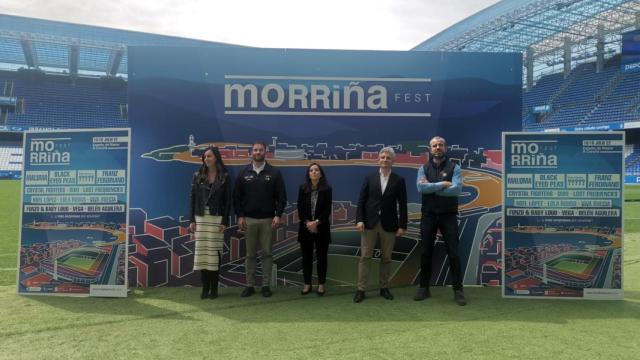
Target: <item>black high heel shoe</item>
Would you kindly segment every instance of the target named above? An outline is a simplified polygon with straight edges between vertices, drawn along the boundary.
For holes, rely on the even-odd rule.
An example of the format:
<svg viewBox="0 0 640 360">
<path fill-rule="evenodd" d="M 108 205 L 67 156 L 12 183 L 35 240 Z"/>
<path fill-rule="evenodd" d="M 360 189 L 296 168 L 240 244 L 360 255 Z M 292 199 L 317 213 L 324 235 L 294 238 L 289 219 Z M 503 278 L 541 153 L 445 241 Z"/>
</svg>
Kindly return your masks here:
<svg viewBox="0 0 640 360">
<path fill-rule="evenodd" d="M 321 288 L 319 286 L 316 292 L 317 296 L 320 296 L 321 297 L 325 295 L 326 289 L 323 291 L 318 290 Z"/>
<path fill-rule="evenodd" d="M 309 295 L 307 294 L 311 293 L 312 289 L 312 286 L 309 286 L 309 288 L 306 292 L 304 289 L 303 287 L 303 290 L 299 293 L 302 295 Z"/>
</svg>

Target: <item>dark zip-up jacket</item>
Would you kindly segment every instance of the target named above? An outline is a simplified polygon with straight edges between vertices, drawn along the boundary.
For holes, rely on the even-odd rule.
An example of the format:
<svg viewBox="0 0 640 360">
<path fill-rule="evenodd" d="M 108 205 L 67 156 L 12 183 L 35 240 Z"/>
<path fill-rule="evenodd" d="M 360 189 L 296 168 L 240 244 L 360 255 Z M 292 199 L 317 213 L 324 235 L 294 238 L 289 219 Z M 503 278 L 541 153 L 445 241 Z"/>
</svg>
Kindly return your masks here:
<svg viewBox="0 0 640 360">
<path fill-rule="evenodd" d="M 260 219 L 269 218 L 276 216 L 281 216 L 287 201 L 284 181 L 280 171 L 268 163 L 266 163 L 264 168 L 258 175 L 253 169 L 252 162 L 240 170 L 236 179 L 233 199 L 234 201 L 236 215 L 239 217 L 247 217 Z"/>
</svg>

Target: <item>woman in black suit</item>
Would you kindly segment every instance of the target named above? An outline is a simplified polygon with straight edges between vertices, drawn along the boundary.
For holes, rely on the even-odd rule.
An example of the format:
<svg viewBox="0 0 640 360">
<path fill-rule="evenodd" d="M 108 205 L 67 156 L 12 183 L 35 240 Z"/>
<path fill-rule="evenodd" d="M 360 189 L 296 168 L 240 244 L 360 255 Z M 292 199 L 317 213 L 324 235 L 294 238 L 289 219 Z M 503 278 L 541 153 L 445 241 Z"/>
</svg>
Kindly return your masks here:
<svg viewBox="0 0 640 360">
<path fill-rule="evenodd" d="M 297 204 L 300 223 L 298 237 L 302 253 L 303 275 L 305 284 L 301 294 L 306 295 L 312 291 L 312 276 L 313 254 L 314 246 L 316 251 L 318 284 L 317 295 L 320 296 L 324 295 L 327 269 L 327 260 L 328 248 L 331 241 L 330 230 L 330 218 L 332 210 L 332 189 L 326 179 L 323 169 L 316 163 L 311 163 L 308 168 L 305 177 L 305 181 L 299 188 Z"/>
<path fill-rule="evenodd" d="M 221 255 L 224 243 L 224 231 L 229 225 L 229 218 L 231 206 L 231 196 L 232 192 L 230 177 L 217 147 L 208 147 L 202 155 L 202 164 L 199 170 L 193 176 L 190 199 L 190 229 L 195 238 L 194 271 L 201 271 L 203 288 L 202 286 L 201 299 L 209 298 L 214 299 L 218 297 L 218 290 Z"/>
</svg>

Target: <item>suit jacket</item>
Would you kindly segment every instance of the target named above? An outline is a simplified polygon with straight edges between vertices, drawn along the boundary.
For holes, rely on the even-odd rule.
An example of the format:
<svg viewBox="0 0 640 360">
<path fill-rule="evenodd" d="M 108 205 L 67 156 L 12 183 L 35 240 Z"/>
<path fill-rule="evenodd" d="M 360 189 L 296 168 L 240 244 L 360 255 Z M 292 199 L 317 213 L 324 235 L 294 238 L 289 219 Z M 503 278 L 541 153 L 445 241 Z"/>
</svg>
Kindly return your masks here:
<svg viewBox="0 0 640 360">
<path fill-rule="evenodd" d="M 383 228 L 386 232 L 395 232 L 399 228 L 407 229 L 407 195 L 405 182 L 404 178 L 391 171 L 384 195 L 381 189 L 380 174 L 378 170 L 376 172 L 366 177 L 362 185 L 359 197 L 356 218 L 356 222 L 364 222 L 366 229 L 372 229 L 380 221 Z"/>
<path fill-rule="evenodd" d="M 298 215 L 300 223 L 299 226 L 298 241 L 301 242 L 306 240 L 313 236 L 330 243 L 330 218 L 332 210 L 332 188 L 328 185 L 319 188 L 317 202 L 316 201 L 315 219 L 311 215 L 311 192 L 305 191 L 303 183 L 299 189 L 297 203 Z M 305 221 L 312 221 L 319 220 L 318 229 L 317 233 L 313 234 L 308 231 L 305 225 Z"/>
</svg>

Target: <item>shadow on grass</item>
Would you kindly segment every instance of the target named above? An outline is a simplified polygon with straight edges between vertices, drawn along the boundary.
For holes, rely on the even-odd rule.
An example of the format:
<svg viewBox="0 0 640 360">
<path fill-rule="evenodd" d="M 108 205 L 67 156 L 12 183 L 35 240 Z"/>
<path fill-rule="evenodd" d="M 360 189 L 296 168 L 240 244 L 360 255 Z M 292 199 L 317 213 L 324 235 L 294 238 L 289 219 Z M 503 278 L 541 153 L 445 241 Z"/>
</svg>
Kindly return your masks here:
<svg viewBox="0 0 640 360">
<path fill-rule="evenodd" d="M 562 324 L 581 319 L 601 319 L 605 320 L 640 319 L 640 291 L 632 290 L 625 292 L 625 300 L 619 301 L 501 299 L 500 289 L 476 287 L 464 289 L 470 304 L 464 307 L 457 306 L 453 301 L 451 288 L 432 287 L 432 298 L 419 302 L 413 301 L 414 287 L 392 288 L 396 300 L 390 301 L 379 296 L 377 291 L 368 291 L 366 300 L 359 304 L 353 303 L 352 298 L 354 291 L 352 287 L 334 288 L 329 289 L 323 298 L 313 294 L 301 297 L 299 288 L 275 288 L 273 298 L 263 298 L 259 293 L 249 298 L 239 298 L 240 288 L 221 288 L 219 299 L 200 300 L 200 288 L 172 288 L 134 289 L 127 299 L 16 296 L 27 306 L 41 306 L 35 311 L 49 311 L 53 308 L 74 314 L 83 321 L 74 323 L 73 327 L 86 328 L 122 323 L 159 320 L 202 321 L 206 313 L 234 321 L 250 323 L 294 323 L 317 322 L 360 323 L 417 322 L 428 324 L 479 321 L 494 322 L 521 322 Z M 46 324 L 38 327 L 38 332 L 67 329 L 70 325 L 68 320 L 60 324 Z M 16 330 L 6 329 L 0 335 L 9 337 L 27 334 L 35 329 Z"/>
<path fill-rule="evenodd" d="M 0 328 L 0 338 L 15 336 L 37 332 L 55 332 L 59 330 L 67 330 L 71 327 L 76 328 L 87 328 L 126 323 L 138 320 L 168 319 L 175 320 L 195 320 L 189 317 L 189 311 L 171 306 L 167 306 L 166 302 L 149 300 L 134 295 L 127 298 L 102 298 L 80 297 L 20 295 L 15 292 L 15 287 L 6 287 L 2 294 L 3 301 L 12 300 L 10 305 L 19 307 L 18 311 L 24 312 L 25 322 L 32 322 L 34 318 L 27 318 L 35 314 L 40 318 L 50 318 L 57 321 L 52 321 L 48 323 L 38 322 L 34 323 L 34 327 L 23 329 Z M 191 308 L 191 312 L 198 311 Z M 42 311 L 48 313 L 43 315 Z"/>
<path fill-rule="evenodd" d="M 626 301 L 601 301 L 525 299 L 502 299 L 498 288 L 466 288 L 465 292 L 469 302 L 468 306 L 460 307 L 454 303 L 451 288 L 432 288 L 432 298 L 419 302 L 413 301 L 414 287 L 392 289 L 396 299 L 391 302 L 380 297 L 376 291 L 369 291 L 364 302 L 357 304 L 352 302 L 353 289 L 344 289 L 336 290 L 322 298 L 303 298 L 287 289 L 267 300 L 261 298 L 248 300 L 237 298 L 219 302 L 212 309 L 217 315 L 242 322 L 290 322 L 297 321 L 322 322 L 326 321 L 349 322 L 391 322 L 414 321 L 437 322 L 480 321 L 507 321 L 562 324 L 577 319 L 640 319 L 640 293 L 636 291 L 626 293 Z"/>
<path fill-rule="evenodd" d="M 451 288 L 432 287 L 432 297 L 422 302 L 413 301 L 414 287 L 407 287 L 392 289 L 396 298 L 392 302 L 381 298 L 376 291 L 369 291 L 364 302 L 357 304 L 352 302 L 353 288 L 331 288 L 323 298 L 312 294 L 302 297 L 298 288 L 275 289 L 273 298 L 263 298 L 259 293 L 249 298 L 239 298 L 240 288 L 221 288 L 221 296 L 214 300 L 199 298 L 200 288 L 163 288 L 134 290 L 127 299 L 72 298 L 54 297 L 33 297 L 31 301 L 74 313 L 91 314 L 112 314 L 117 317 L 94 324 L 88 323 L 77 326 L 97 326 L 101 324 L 143 320 L 163 319 L 200 321 L 202 317 L 197 314 L 204 312 L 236 321 L 250 323 L 347 322 L 459 322 L 480 321 L 503 322 L 524 322 L 561 324 L 580 319 L 640 319 L 640 291 L 627 291 L 623 301 L 608 301 L 505 299 L 501 298 L 500 289 L 476 287 L 464 289 L 470 304 L 464 307 L 457 306 L 453 301 Z"/>
</svg>

